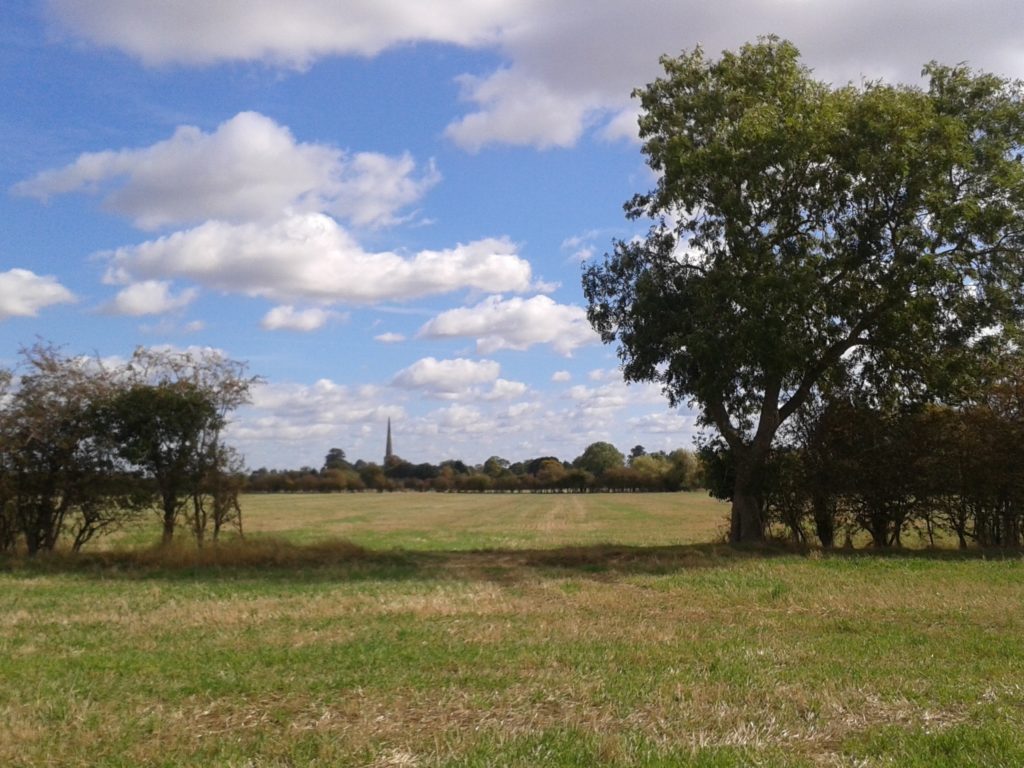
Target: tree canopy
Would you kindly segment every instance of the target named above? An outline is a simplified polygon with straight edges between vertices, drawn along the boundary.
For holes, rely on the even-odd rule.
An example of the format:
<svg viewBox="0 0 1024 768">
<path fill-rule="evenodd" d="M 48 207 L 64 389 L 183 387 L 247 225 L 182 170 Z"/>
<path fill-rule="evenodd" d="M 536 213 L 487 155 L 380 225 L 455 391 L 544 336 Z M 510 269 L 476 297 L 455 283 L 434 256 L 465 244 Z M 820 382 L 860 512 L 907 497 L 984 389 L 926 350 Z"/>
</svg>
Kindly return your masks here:
<svg viewBox="0 0 1024 768">
<path fill-rule="evenodd" d="M 130 464 L 141 469 L 157 486 L 163 520 L 163 539 L 168 543 L 173 536 L 178 515 L 188 501 L 192 502 L 191 519 L 198 541 L 202 542 L 208 516 L 202 500 L 213 476 L 225 468 L 221 464 L 234 461 L 222 444 L 221 433 L 227 422 L 227 414 L 248 401 L 250 387 L 259 379 L 246 376 L 246 365 L 211 351 L 194 354 L 140 348 L 136 350 L 123 374 L 123 386 L 105 407 L 106 430 L 118 442 L 120 455 Z M 220 508 L 221 504 L 214 493 L 213 506 Z"/>
<path fill-rule="evenodd" d="M 603 440 L 589 444 L 582 454 L 574 460 L 573 465 L 578 468 L 589 472 L 595 475 L 601 475 L 609 469 L 623 467 L 625 460 L 623 454 L 613 445 Z"/>
<path fill-rule="evenodd" d="M 764 535 L 761 492 L 766 458 L 780 425 L 831 380 L 852 377 L 879 390 L 921 393 L 957 386 L 970 372 L 970 359 L 1020 325 L 1024 274 L 1024 101 L 1020 84 L 958 66 L 926 65 L 927 88 L 871 82 L 835 87 L 814 78 L 789 42 L 767 37 L 710 61 L 699 48 L 675 58 L 662 58 L 665 76 L 635 92 L 641 103 L 640 133 L 647 162 L 658 177 L 655 187 L 626 204 L 628 217 L 653 221 L 645 238 L 616 242 L 612 253 L 583 272 L 590 321 L 606 342 L 617 342 L 627 380 L 660 382 L 672 403 L 692 402 L 728 444 L 735 466 L 731 539 L 760 541 Z"/>
</svg>

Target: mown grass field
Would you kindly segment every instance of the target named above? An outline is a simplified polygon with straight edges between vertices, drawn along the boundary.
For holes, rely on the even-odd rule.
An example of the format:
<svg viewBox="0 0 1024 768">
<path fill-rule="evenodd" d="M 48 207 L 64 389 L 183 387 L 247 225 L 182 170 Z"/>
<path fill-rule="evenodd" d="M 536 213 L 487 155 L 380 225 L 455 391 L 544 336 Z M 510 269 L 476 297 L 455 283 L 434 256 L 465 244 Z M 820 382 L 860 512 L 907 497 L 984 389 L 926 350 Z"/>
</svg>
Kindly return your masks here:
<svg viewBox="0 0 1024 768">
<path fill-rule="evenodd" d="M 298 495 L 293 497 L 257 494 L 246 498 L 246 531 L 255 534 L 270 534 L 298 541 L 313 541 L 325 538 L 343 538 L 370 548 L 400 548 L 431 551 L 453 549 L 550 547 L 614 542 L 633 545 L 705 543 L 725 535 L 725 506 L 703 493 L 684 494 L 423 494 Z"/>
<path fill-rule="evenodd" d="M 1015 555 L 914 552 L 896 555 L 735 550 L 712 542 L 721 532 L 723 508 L 699 495 L 473 496 L 363 495 L 246 498 L 246 544 L 228 543 L 199 562 L 185 546 L 165 555 L 131 552 L 155 537 L 156 527 L 134 531 L 94 556 L 4 562 L 0 568 L 0 766 L 49 766 L 1017 766 L 1024 765 L 1024 561 Z"/>
</svg>

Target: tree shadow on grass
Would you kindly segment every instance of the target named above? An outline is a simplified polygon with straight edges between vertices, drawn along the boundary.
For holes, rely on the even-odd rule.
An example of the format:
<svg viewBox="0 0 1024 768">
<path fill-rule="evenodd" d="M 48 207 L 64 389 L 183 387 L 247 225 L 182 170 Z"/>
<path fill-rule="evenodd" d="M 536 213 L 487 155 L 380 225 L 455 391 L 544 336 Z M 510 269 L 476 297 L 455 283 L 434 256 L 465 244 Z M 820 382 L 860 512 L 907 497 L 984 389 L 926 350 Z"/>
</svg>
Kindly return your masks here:
<svg viewBox="0 0 1024 768">
<path fill-rule="evenodd" d="M 637 575 L 658 575 L 734 567 L 742 562 L 779 559 L 845 561 L 867 560 L 940 561 L 989 560 L 1021 560 L 1022 550 L 950 549 L 830 550 L 774 544 L 755 546 L 734 546 L 722 543 L 671 545 L 620 545 L 612 543 L 541 548 L 504 548 L 465 550 L 370 550 L 345 540 L 300 544 L 269 538 L 197 549 L 193 546 L 76 553 L 50 553 L 31 558 L 19 556 L 0 557 L 0 572 L 29 578 L 49 574 L 72 574 L 84 578 L 133 580 L 144 579 L 191 581 L 225 580 L 309 583 L 348 581 L 491 581 L 508 583 L 549 578 L 581 577 L 610 581 Z"/>
</svg>

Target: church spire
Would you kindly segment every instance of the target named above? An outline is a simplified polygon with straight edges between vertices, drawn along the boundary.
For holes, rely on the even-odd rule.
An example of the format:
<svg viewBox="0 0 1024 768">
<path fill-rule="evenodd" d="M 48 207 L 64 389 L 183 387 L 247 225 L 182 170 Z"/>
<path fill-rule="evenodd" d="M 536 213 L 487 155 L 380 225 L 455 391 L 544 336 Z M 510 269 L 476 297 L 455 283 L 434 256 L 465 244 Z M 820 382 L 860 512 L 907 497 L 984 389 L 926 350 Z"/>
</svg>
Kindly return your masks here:
<svg viewBox="0 0 1024 768">
<path fill-rule="evenodd" d="M 391 420 L 389 416 L 387 426 L 386 450 L 384 460 L 385 466 L 389 465 L 394 455 L 393 450 L 391 424 Z"/>
</svg>

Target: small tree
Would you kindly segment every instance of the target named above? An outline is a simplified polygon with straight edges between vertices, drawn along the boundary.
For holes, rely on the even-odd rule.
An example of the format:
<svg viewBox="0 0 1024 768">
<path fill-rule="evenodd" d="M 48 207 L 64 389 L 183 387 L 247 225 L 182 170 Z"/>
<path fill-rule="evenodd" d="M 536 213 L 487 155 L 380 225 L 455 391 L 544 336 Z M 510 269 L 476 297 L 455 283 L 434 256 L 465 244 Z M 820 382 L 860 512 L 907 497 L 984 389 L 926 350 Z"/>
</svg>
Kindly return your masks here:
<svg viewBox="0 0 1024 768">
<path fill-rule="evenodd" d="M 70 533 L 72 549 L 77 550 L 98 534 L 114 529 L 138 512 L 143 502 L 103 437 L 97 415 L 117 390 L 112 374 L 96 361 L 66 357 L 52 345 L 38 344 L 22 351 L 23 371 L 13 392 L 3 399 L 0 420 L 0 493 L 3 497 L 4 539 L 9 547 L 13 531 L 22 537 L 29 554 L 55 549 L 63 534 Z"/>
<path fill-rule="evenodd" d="M 204 544 L 207 529 L 212 525 L 212 537 L 215 543 L 226 526 L 234 526 L 239 534 L 243 535 L 242 512 L 238 497 L 245 483 L 244 462 L 240 454 L 231 447 L 218 444 L 212 447 L 213 455 L 207 457 L 205 471 L 191 499 L 191 505 L 186 507 L 186 518 L 200 547 Z"/>
<path fill-rule="evenodd" d="M 1001 368 L 972 404 L 961 411 L 961 438 L 960 455 L 964 457 L 962 491 L 966 508 L 970 511 L 972 526 L 971 537 L 984 546 L 1020 546 L 1024 539 L 1024 361 L 1019 349 L 1007 360 L 1001 362 Z"/>
<path fill-rule="evenodd" d="M 673 464 L 670 458 L 663 454 L 642 454 L 630 460 L 630 466 L 637 474 L 641 480 L 643 487 L 650 490 L 659 490 L 666 489 L 669 482 L 669 474 L 673 468 Z"/>
<path fill-rule="evenodd" d="M 110 435 L 119 445 L 119 451 L 124 460 L 141 469 L 145 476 L 154 484 L 163 526 L 162 538 L 166 545 L 173 537 L 178 516 L 187 501 L 197 495 L 210 450 L 202 444 L 206 432 L 218 432 L 222 426 L 215 406 L 208 395 L 189 382 L 164 382 L 159 384 L 135 384 L 118 395 L 109 406 L 108 412 Z"/>
<path fill-rule="evenodd" d="M 230 360 L 215 352 L 195 354 L 143 349 L 136 350 L 127 368 L 124 387 L 105 409 L 106 429 L 124 460 L 141 471 L 144 477 L 153 484 L 163 527 L 162 538 L 165 545 L 172 539 L 179 516 L 187 503 L 192 502 L 191 523 L 198 542 L 202 542 L 208 515 L 200 502 L 213 477 L 230 466 L 220 438 L 229 413 L 247 401 L 250 388 L 258 379 L 245 376 L 245 364 Z"/>
<path fill-rule="evenodd" d="M 346 459 L 345 451 L 339 448 L 330 448 L 326 455 L 323 466 L 321 471 L 334 470 L 346 470 L 351 469 L 351 464 Z"/>
<path fill-rule="evenodd" d="M 703 481 L 700 462 L 695 454 L 688 450 L 680 448 L 673 451 L 667 456 L 672 465 L 666 478 L 670 490 L 692 490 L 700 487 Z"/>
<path fill-rule="evenodd" d="M 553 458 L 545 458 L 540 460 L 540 463 L 535 473 L 537 482 L 540 487 L 547 489 L 557 489 L 567 476 L 567 471 L 560 460 Z"/>
<path fill-rule="evenodd" d="M 497 479 L 509 473 L 510 462 L 507 460 L 498 456 L 490 456 L 484 463 L 482 468 L 483 472 L 494 479 Z"/>
<path fill-rule="evenodd" d="M 389 487 L 389 482 L 382 467 L 373 463 L 366 463 L 361 467 L 359 467 L 358 472 L 360 480 L 365 488 L 382 492 Z"/>
<path fill-rule="evenodd" d="M 623 467 L 625 463 L 625 458 L 621 452 L 610 443 L 602 441 L 598 441 L 589 445 L 580 456 L 574 460 L 573 466 L 585 470 L 598 478 L 604 473 L 610 469 Z"/>
</svg>

